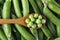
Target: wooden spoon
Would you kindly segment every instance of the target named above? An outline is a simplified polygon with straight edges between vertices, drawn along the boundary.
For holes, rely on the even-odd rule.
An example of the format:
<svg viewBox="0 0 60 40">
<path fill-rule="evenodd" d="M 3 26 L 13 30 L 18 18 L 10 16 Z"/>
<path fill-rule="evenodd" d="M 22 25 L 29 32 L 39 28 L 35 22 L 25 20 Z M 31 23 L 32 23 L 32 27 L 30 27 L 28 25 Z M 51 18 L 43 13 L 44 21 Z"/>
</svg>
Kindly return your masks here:
<svg viewBox="0 0 60 40">
<path fill-rule="evenodd" d="M 0 24 L 20 24 L 26 27 L 27 27 L 27 25 L 25 21 L 28 17 L 29 19 L 29 15 L 23 17 L 22 18 L 14 19 L 0 19 Z M 31 15 L 31 14 L 30 13 L 30 15 Z"/>
</svg>

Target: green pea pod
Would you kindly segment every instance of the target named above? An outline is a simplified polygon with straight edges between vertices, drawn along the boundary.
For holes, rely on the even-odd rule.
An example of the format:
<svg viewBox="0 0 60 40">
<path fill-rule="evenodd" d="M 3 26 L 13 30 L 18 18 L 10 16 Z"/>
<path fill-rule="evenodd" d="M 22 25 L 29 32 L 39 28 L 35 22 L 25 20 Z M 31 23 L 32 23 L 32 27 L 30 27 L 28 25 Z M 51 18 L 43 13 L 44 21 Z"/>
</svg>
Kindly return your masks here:
<svg viewBox="0 0 60 40">
<path fill-rule="evenodd" d="M 29 1 L 33 8 L 35 12 L 35 13 L 39 13 L 38 7 L 37 6 L 35 2 L 33 1 L 35 0 L 29 0 Z"/>
<path fill-rule="evenodd" d="M 49 31 L 47 27 L 46 26 L 42 26 L 41 29 L 47 38 L 49 39 L 52 35 Z"/>
<path fill-rule="evenodd" d="M 8 40 L 6 36 L 0 27 L 0 39 L 3 40 Z"/>
<path fill-rule="evenodd" d="M 21 40 L 26 40 L 22 35 L 21 36 Z"/>
<path fill-rule="evenodd" d="M 37 40 L 38 40 L 38 33 L 36 29 L 34 29 L 30 28 L 30 30 L 33 35 L 36 39 Z"/>
<path fill-rule="evenodd" d="M 57 38 L 53 40 L 60 40 L 60 37 Z"/>
<path fill-rule="evenodd" d="M 41 0 L 36 0 L 38 6 L 42 14 L 43 9 L 43 5 Z"/>
<path fill-rule="evenodd" d="M 39 29 L 38 32 L 38 40 L 43 40 L 44 35 L 43 34 L 42 30 Z"/>
<path fill-rule="evenodd" d="M 21 0 L 23 9 L 23 16 L 25 16 L 29 14 L 29 5 L 28 0 Z"/>
<path fill-rule="evenodd" d="M 11 1 L 5 1 L 3 8 L 2 14 L 2 18 L 5 19 L 11 18 L 10 17 L 10 11 Z M 9 40 L 11 40 L 11 26 L 8 24 L 3 24 L 2 27 L 3 25 L 3 29 L 8 39 Z"/>
<path fill-rule="evenodd" d="M 60 8 L 60 4 L 59 4 L 54 0 L 53 3 Z"/>
<path fill-rule="evenodd" d="M 48 7 L 57 14 L 60 15 L 60 8 L 54 4 L 52 3 L 48 3 Z"/>
<path fill-rule="evenodd" d="M 13 0 L 14 9 L 17 16 L 18 17 L 22 17 L 21 11 L 20 8 L 18 1 L 19 0 Z"/>
<path fill-rule="evenodd" d="M 60 5 L 54 0 L 46 0 L 49 4 L 50 2 L 54 4 L 58 7 L 60 8 Z"/>
<path fill-rule="evenodd" d="M 56 30 L 54 25 L 50 22 L 47 23 L 48 27 L 48 28 L 53 35 L 54 36 L 56 36 Z"/>
<path fill-rule="evenodd" d="M 45 6 L 43 10 L 43 14 L 53 23 L 56 25 L 60 26 L 60 20 L 54 15 L 53 14 L 49 9 Z"/>
<path fill-rule="evenodd" d="M 60 26 L 57 26 L 56 24 L 57 34 L 59 38 L 60 36 Z"/>
<path fill-rule="evenodd" d="M 16 40 L 21 40 L 21 35 L 15 28 L 14 26 L 13 29 Z"/>
</svg>

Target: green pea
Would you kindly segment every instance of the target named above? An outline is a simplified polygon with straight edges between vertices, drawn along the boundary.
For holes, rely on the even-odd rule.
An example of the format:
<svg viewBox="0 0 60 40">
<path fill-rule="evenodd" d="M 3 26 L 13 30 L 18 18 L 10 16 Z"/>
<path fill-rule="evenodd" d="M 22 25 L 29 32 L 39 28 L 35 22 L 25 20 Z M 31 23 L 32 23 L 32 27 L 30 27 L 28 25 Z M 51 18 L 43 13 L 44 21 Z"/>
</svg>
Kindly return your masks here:
<svg viewBox="0 0 60 40">
<path fill-rule="evenodd" d="M 42 22 L 43 24 L 47 22 L 46 21 L 45 19 L 42 19 Z"/>
<path fill-rule="evenodd" d="M 31 21 L 34 22 L 35 20 L 35 18 L 31 18 Z"/>
<path fill-rule="evenodd" d="M 40 15 L 39 14 L 38 19 L 42 19 L 42 16 Z"/>
<path fill-rule="evenodd" d="M 38 19 L 36 21 L 37 24 L 41 23 L 41 21 L 42 20 Z"/>
<path fill-rule="evenodd" d="M 27 27 L 31 27 L 28 23 L 27 26 Z"/>
<path fill-rule="evenodd" d="M 38 15 L 40 14 L 36 13 L 34 14 L 34 18 L 38 18 Z"/>
<path fill-rule="evenodd" d="M 33 15 L 29 15 L 29 17 L 30 19 L 34 17 Z"/>
<path fill-rule="evenodd" d="M 37 26 L 38 25 L 34 24 L 33 23 L 32 28 L 36 28 Z"/>
<path fill-rule="evenodd" d="M 42 27 L 42 24 L 37 24 L 39 28 Z"/>
<path fill-rule="evenodd" d="M 25 22 L 28 23 L 30 22 L 30 19 L 26 19 Z"/>
<path fill-rule="evenodd" d="M 33 22 L 31 22 L 27 23 L 31 26 L 33 25 Z"/>
</svg>

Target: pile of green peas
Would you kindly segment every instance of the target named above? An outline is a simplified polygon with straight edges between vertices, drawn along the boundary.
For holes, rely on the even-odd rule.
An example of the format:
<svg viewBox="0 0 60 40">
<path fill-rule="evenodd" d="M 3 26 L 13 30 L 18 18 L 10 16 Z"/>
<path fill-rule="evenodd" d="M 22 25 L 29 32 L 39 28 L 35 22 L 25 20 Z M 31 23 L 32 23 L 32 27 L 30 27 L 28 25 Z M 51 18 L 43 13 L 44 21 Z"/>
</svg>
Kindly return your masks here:
<svg viewBox="0 0 60 40">
<path fill-rule="evenodd" d="M 34 28 L 39 28 L 44 24 L 46 23 L 46 20 L 42 17 L 43 16 L 37 13 L 36 13 L 34 14 L 29 15 L 29 19 L 28 17 L 25 21 L 27 23 L 27 27 Z"/>
</svg>

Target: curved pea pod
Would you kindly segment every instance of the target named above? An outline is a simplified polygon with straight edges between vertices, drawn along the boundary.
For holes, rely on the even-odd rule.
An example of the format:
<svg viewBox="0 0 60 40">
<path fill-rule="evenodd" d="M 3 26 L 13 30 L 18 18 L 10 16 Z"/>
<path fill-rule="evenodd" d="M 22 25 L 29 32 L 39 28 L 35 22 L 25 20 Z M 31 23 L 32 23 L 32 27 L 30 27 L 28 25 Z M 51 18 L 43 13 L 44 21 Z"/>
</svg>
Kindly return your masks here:
<svg viewBox="0 0 60 40">
<path fill-rule="evenodd" d="M 8 40 L 6 36 L 2 30 L 1 29 L 0 27 L 0 39 L 3 40 Z"/>
<path fill-rule="evenodd" d="M 56 25 L 60 26 L 60 21 L 50 10 L 46 7 L 44 7 L 43 12 L 43 13 L 50 21 Z"/>
<path fill-rule="evenodd" d="M 60 15 L 60 8 L 53 3 L 51 1 L 49 4 L 48 2 L 48 7 L 57 14 Z"/>
</svg>

